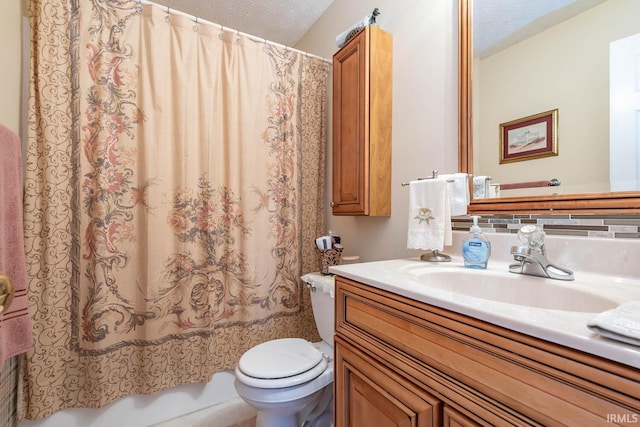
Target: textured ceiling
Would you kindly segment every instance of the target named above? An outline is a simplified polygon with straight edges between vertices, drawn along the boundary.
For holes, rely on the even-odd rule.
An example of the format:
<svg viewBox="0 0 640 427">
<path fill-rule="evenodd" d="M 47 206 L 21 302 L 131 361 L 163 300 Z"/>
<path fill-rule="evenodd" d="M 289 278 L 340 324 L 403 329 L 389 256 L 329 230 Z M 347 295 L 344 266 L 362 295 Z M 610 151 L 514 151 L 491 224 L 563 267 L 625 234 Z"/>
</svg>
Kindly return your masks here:
<svg viewBox="0 0 640 427">
<path fill-rule="evenodd" d="M 150 0 L 156 3 L 249 34 L 288 46 L 294 46 L 333 2 L 335 0 Z M 485 57 L 546 29 L 601 3 L 606 0 L 474 0 L 474 49 L 476 56 Z"/>
<path fill-rule="evenodd" d="M 331 4 L 334 0 L 150 0 L 155 3 L 161 5 L 252 35 L 287 46 L 294 46 Z"/>
<path fill-rule="evenodd" d="M 606 0 L 474 0 L 473 7 L 474 51 L 478 57 L 486 57 L 570 18 Z"/>
</svg>

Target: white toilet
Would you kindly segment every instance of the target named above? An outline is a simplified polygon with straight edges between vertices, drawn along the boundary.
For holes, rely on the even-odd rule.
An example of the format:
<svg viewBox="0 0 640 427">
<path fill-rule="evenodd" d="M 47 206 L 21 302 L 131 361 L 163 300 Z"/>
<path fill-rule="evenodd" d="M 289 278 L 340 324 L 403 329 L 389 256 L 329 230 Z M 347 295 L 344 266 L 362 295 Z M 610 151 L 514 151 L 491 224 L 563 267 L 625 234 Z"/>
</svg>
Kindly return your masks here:
<svg viewBox="0 0 640 427">
<path fill-rule="evenodd" d="M 257 410 L 256 427 L 333 427 L 333 374 L 334 288 L 333 277 L 314 274 L 304 275 L 303 280 L 310 285 L 312 305 L 315 320 L 322 342 L 312 343 L 300 338 L 288 338 L 269 341 L 258 345 L 250 349 L 242 355 L 235 370 L 235 387 L 240 397 Z"/>
</svg>

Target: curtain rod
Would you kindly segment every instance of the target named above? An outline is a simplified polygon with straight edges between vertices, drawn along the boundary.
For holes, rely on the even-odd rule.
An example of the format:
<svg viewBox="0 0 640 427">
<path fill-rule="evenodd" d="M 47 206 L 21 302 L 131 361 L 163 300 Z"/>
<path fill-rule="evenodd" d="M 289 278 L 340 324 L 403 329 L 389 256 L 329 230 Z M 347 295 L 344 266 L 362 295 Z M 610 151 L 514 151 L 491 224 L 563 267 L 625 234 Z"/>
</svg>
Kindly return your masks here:
<svg viewBox="0 0 640 427">
<path fill-rule="evenodd" d="M 303 54 L 308 57 L 319 59 L 327 63 L 332 64 L 331 60 L 281 44 L 267 40 L 267 39 L 246 33 L 206 20 L 197 17 L 175 9 L 147 0 L 137 0 L 137 3 L 151 5 L 166 10 L 167 13 L 172 13 L 184 16 L 197 23 L 202 23 L 218 27 L 219 29 L 237 33 L 237 34 L 255 41 L 261 42 Z"/>
</svg>

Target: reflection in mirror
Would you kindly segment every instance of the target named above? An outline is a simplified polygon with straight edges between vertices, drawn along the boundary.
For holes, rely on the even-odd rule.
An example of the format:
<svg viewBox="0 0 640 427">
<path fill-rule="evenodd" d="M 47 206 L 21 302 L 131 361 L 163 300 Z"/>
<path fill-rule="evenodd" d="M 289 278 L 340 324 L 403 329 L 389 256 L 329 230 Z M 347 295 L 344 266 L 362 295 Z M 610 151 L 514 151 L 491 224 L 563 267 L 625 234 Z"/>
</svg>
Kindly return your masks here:
<svg viewBox="0 0 640 427">
<path fill-rule="evenodd" d="M 499 195 L 501 200 L 475 200 L 469 211 L 495 210 L 514 211 L 558 208 L 571 210 L 639 208 L 638 193 L 628 192 L 640 190 L 640 173 L 635 166 L 640 164 L 640 129 L 635 118 L 639 116 L 640 58 L 640 3 L 636 0 L 565 0 L 543 1 L 511 0 L 507 8 L 504 0 L 461 0 L 460 51 L 461 171 L 466 157 L 468 168 L 475 176 L 491 176 L 491 197 Z M 556 110 L 557 130 L 531 124 L 525 119 Z M 525 155 L 513 155 L 508 162 L 500 161 L 507 143 L 514 149 L 525 133 L 533 144 L 519 147 Z M 551 12 L 530 9 L 549 2 L 554 8 Z M 466 32 L 473 33 L 473 45 L 465 52 L 464 37 L 470 37 Z M 463 16 L 466 7 L 473 8 L 473 27 L 468 16 Z M 560 180 L 561 186 L 539 186 L 553 179 Z M 623 106 L 623 120 L 617 117 Z M 500 134 L 506 128 L 513 133 Z M 507 29 L 508 34 L 495 31 Z"/>
</svg>

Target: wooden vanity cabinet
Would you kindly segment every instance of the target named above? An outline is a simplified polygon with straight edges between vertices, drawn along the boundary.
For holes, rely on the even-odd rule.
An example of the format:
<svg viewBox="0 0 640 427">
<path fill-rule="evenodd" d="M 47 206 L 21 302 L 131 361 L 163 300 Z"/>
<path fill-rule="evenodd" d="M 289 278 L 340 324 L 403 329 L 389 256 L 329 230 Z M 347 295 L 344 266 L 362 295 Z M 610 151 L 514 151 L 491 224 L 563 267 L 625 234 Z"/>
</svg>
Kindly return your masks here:
<svg viewBox="0 0 640 427">
<path fill-rule="evenodd" d="M 348 403 L 342 399 L 336 402 L 339 408 L 337 412 L 344 418 L 336 425 L 351 426 L 368 426 L 385 427 L 408 426 L 440 426 L 441 406 L 441 401 L 384 365 L 369 357 L 360 349 L 340 340 L 335 343 L 338 349 L 335 366 L 340 366 L 336 372 L 336 389 L 346 391 L 344 396 L 348 396 Z"/>
<path fill-rule="evenodd" d="M 391 216 L 391 146 L 392 122 L 392 36 L 379 28 L 368 25 L 333 56 L 333 172 L 332 211 L 334 215 L 375 216 Z"/>
<path fill-rule="evenodd" d="M 335 391 L 335 427 L 388 426 L 589 426 L 640 425 L 640 371 L 633 368 L 538 339 L 337 276 L 336 281 Z"/>
</svg>

